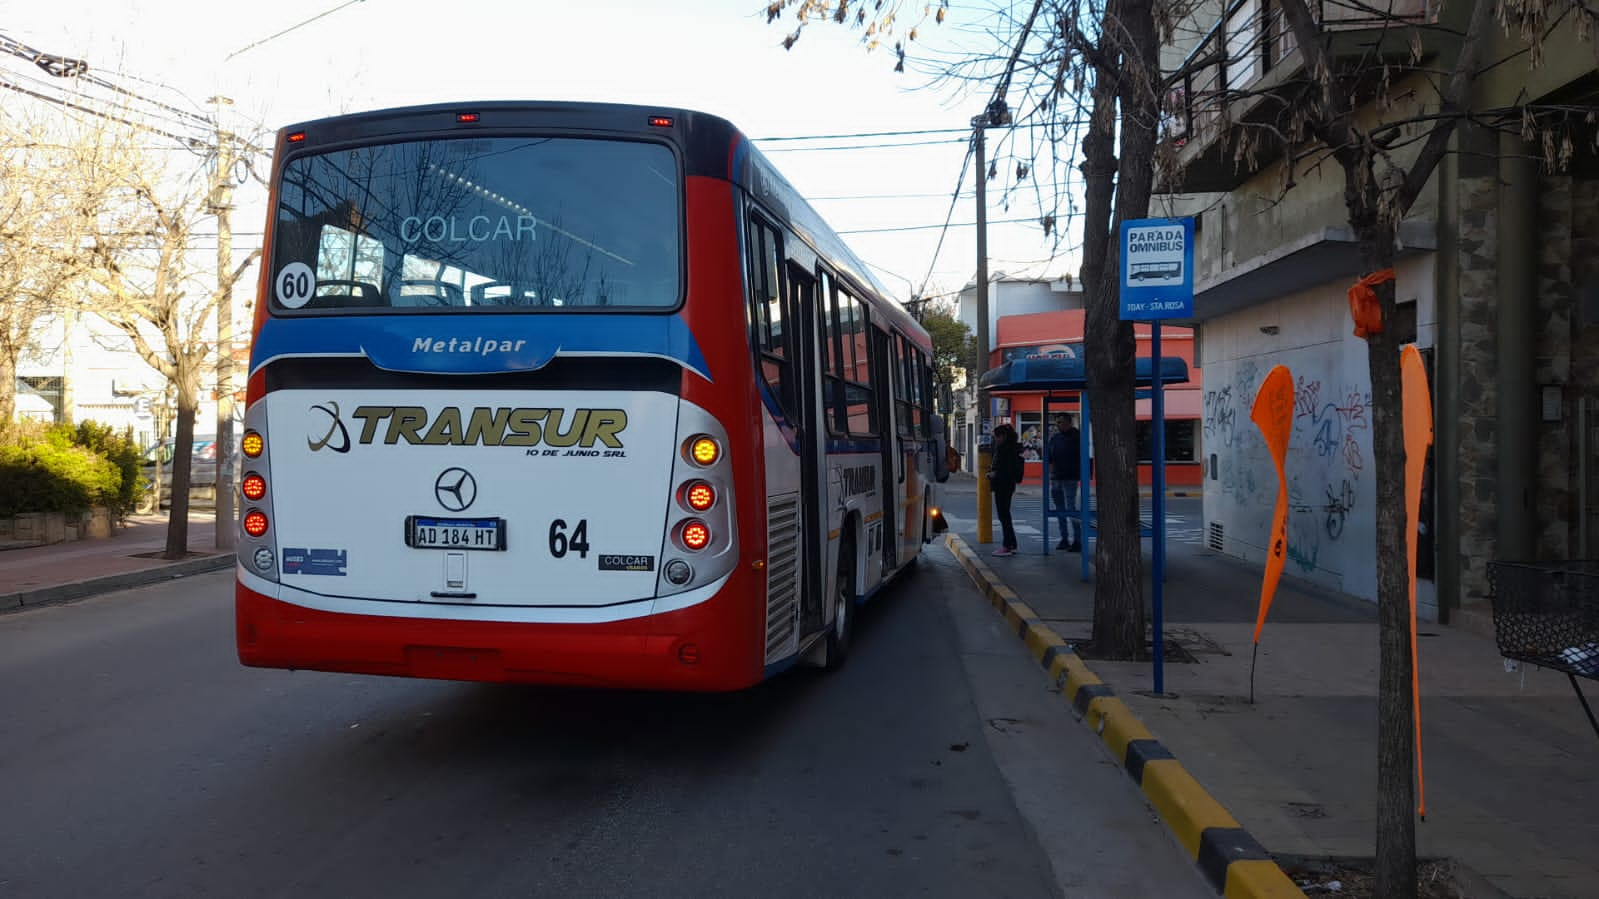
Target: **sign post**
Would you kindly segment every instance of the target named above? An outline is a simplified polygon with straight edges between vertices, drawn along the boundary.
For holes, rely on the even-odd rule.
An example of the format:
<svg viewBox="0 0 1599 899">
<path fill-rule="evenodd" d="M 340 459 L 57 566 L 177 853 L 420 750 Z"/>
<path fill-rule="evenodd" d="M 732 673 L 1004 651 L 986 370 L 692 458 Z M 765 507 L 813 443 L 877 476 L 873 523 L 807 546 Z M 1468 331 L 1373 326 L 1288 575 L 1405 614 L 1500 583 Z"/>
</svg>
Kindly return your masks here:
<svg viewBox="0 0 1599 899">
<path fill-rule="evenodd" d="M 1121 228 L 1120 320 L 1148 320 L 1151 324 L 1151 440 L 1153 563 L 1152 580 L 1153 692 L 1163 694 L 1163 591 L 1166 529 L 1165 502 L 1165 445 L 1164 390 L 1161 360 L 1161 320 L 1193 317 L 1194 220 L 1190 218 L 1123 221 Z"/>
</svg>

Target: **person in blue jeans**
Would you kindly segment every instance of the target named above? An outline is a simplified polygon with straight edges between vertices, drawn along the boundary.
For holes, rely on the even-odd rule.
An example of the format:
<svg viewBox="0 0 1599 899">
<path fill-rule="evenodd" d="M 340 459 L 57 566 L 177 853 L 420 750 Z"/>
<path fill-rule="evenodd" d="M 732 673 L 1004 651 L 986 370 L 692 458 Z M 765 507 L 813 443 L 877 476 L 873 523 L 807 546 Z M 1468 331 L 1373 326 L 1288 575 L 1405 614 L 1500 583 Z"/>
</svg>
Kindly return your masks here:
<svg viewBox="0 0 1599 899">
<path fill-rule="evenodd" d="M 1070 415 L 1062 414 L 1054 417 L 1055 431 L 1050 439 L 1048 460 L 1051 484 L 1051 496 L 1061 531 L 1061 538 L 1055 549 L 1076 552 L 1081 552 L 1080 522 L 1077 517 L 1079 509 L 1079 492 L 1082 468 L 1080 434 Z"/>
<path fill-rule="evenodd" d="M 1002 529 L 1002 546 L 994 551 L 994 556 L 1008 556 L 1014 554 L 1018 544 L 1011 513 L 1012 500 L 1016 489 L 1024 475 L 1024 462 L 1016 432 L 1010 425 L 1001 424 L 994 428 L 991 469 L 988 474 L 995 507 Z"/>
</svg>

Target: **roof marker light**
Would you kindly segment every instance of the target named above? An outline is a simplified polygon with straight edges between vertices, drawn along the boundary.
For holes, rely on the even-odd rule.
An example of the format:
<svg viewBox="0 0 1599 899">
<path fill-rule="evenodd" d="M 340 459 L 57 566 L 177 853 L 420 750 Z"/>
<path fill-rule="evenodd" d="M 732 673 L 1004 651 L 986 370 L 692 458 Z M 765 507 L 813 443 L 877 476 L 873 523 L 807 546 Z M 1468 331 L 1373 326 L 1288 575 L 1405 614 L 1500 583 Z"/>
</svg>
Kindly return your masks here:
<svg viewBox="0 0 1599 899">
<path fill-rule="evenodd" d="M 481 116 L 477 113 L 459 113 L 457 116 L 457 123 L 470 124 L 479 122 Z"/>
<path fill-rule="evenodd" d="M 287 135 L 287 141 L 290 143 L 296 143 L 303 142 L 306 137 L 306 132 L 294 132 Z"/>
<path fill-rule="evenodd" d="M 674 122 L 672 118 L 667 116 L 651 116 L 648 120 L 648 124 L 654 127 L 669 128 L 673 126 Z"/>
</svg>

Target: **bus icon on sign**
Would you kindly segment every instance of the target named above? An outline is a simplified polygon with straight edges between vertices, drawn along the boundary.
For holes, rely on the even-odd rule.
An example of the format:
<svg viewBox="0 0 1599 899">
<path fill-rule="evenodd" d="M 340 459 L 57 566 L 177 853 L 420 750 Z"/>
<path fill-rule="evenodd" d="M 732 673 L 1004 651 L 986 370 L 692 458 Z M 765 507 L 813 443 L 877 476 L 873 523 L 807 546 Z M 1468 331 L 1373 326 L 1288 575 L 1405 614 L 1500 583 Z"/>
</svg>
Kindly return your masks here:
<svg viewBox="0 0 1599 899">
<path fill-rule="evenodd" d="M 1131 263 L 1129 267 L 1128 281 L 1139 281 L 1149 279 L 1180 279 L 1182 272 L 1182 259 L 1143 263 Z"/>
</svg>

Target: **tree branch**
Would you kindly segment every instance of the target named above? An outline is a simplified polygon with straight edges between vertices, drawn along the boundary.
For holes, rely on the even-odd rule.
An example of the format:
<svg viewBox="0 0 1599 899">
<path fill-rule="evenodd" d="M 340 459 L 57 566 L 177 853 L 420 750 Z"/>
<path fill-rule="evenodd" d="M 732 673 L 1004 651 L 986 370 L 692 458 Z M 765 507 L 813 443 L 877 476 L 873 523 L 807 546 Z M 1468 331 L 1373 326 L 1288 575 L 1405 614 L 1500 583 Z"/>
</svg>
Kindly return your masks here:
<svg viewBox="0 0 1599 899">
<path fill-rule="evenodd" d="M 1458 115 L 1465 105 L 1472 85 L 1495 5 L 1487 0 L 1475 0 L 1470 22 L 1452 73 L 1441 95 L 1439 115 Z M 1404 216 L 1419 195 L 1446 151 L 1456 126 L 1456 120 L 1448 120 L 1435 126 L 1405 176 L 1396 201 L 1397 215 Z"/>
</svg>

